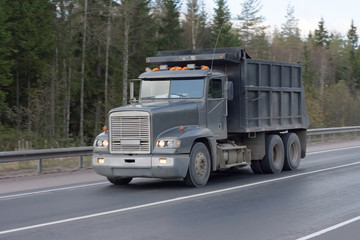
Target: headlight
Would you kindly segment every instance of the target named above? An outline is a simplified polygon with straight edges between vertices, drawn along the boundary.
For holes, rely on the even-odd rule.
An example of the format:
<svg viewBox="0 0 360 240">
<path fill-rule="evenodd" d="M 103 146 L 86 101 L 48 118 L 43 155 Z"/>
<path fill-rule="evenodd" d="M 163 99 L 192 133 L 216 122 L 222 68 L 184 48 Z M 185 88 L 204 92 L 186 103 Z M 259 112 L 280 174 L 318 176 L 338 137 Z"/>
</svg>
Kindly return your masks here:
<svg viewBox="0 0 360 240">
<path fill-rule="evenodd" d="M 162 148 L 179 148 L 181 144 L 181 140 L 158 140 L 156 144 L 157 147 Z"/>
<path fill-rule="evenodd" d="M 98 139 L 97 141 L 96 139 L 95 146 L 96 147 L 104 147 L 104 148 L 108 147 L 108 140 L 106 139 Z"/>
</svg>

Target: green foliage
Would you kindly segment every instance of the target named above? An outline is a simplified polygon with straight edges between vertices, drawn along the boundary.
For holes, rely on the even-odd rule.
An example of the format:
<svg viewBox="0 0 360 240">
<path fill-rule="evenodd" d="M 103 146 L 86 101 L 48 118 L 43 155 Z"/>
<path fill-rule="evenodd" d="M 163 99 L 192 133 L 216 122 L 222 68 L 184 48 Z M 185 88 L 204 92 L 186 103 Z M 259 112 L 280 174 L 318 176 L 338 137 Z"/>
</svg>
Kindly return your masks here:
<svg viewBox="0 0 360 240">
<path fill-rule="evenodd" d="M 179 11 L 180 5 L 180 0 L 161 0 L 162 6 L 161 10 L 159 26 L 158 50 L 168 50 L 181 49 L 182 47 L 181 35 L 183 30 L 180 24 L 180 9 Z"/>
<path fill-rule="evenodd" d="M 201 10 L 200 8 L 198 0 L 187 0 L 187 11 L 185 14 L 185 19 L 182 23 L 183 29 L 184 29 L 182 39 L 184 40 L 185 48 L 190 49 L 207 48 L 211 47 L 210 34 L 210 29 L 207 23 L 207 14 L 203 5 Z"/>
<path fill-rule="evenodd" d="M 319 96 L 320 96 L 318 91 L 316 89 L 312 89 L 306 88 L 305 91 L 306 110 L 310 120 L 310 128 L 319 128 L 324 127 L 324 121 L 325 121 L 321 103 Z"/>
<path fill-rule="evenodd" d="M 83 131 L 86 145 L 92 144 L 93 139 L 101 130 L 106 118 L 105 101 L 105 73 L 108 68 L 108 108 L 120 106 L 123 100 L 123 80 L 135 78 L 148 66 L 145 62 L 145 57 L 154 55 L 159 50 L 166 50 L 186 48 L 197 48 L 222 47 L 242 46 L 254 58 L 294 62 L 300 60 L 303 67 L 303 83 L 305 88 L 307 111 L 311 121 L 311 127 L 330 127 L 360 124 L 359 100 L 360 92 L 360 56 L 357 28 L 352 20 L 346 37 L 336 33 L 329 33 L 322 18 L 317 28 L 309 34 L 308 39 L 301 38 L 294 9 L 291 5 L 287 6 L 284 24 L 271 35 L 264 23 L 265 18 L 260 15 L 261 0 L 246 0 L 241 4 L 243 8 L 238 18 L 240 25 L 233 25 L 226 0 L 215 0 L 214 16 L 208 16 L 203 0 L 187 0 L 183 18 L 180 13 L 181 0 L 129 0 L 119 1 L 101 0 L 88 0 L 85 76 L 81 76 L 81 62 L 84 16 L 84 0 L 2 0 L 0 4 L 0 134 L 1 150 L 14 150 L 19 148 L 19 143 L 26 143 L 33 148 L 79 146 L 80 92 L 80 78 L 84 77 L 85 82 Z M 109 49 L 108 65 L 106 63 L 106 51 L 108 45 Z M 110 25 L 110 37 L 107 30 Z"/>
<path fill-rule="evenodd" d="M 273 38 L 278 38 L 277 40 L 279 45 L 277 51 L 281 52 L 281 59 L 278 60 L 294 62 L 294 61 L 298 61 L 301 57 L 303 48 L 302 47 L 302 41 L 300 35 L 300 30 L 298 26 L 298 21 L 294 15 L 294 7 L 289 4 L 287 8 L 287 13 L 285 16 L 286 21 L 281 27 L 281 33 Z"/>
<path fill-rule="evenodd" d="M 3 118 L 2 114 L 5 110 L 7 105 L 6 98 L 6 91 L 4 91 L 5 87 L 9 86 L 12 82 L 11 67 L 12 69 L 13 62 L 10 57 L 11 53 L 9 46 L 11 39 L 11 34 L 6 23 L 7 21 L 7 16 L 4 10 L 5 6 L 5 1 L 0 1 L 0 127 L 4 117 Z"/>
<path fill-rule="evenodd" d="M 325 22 L 323 18 L 322 17 L 320 21 L 318 24 L 318 29 L 315 30 L 315 32 L 314 37 L 315 35 L 314 41 L 317 46 L 324 47 L 328 45 L 329 43 L 329 37 L 330 39 L 328 32 L 325 27 Z"/>
<path fill-rule="evenodd" d="M 261 0 L 246 0 L 240 5 L 242 5 L 242 9 L 241 13 L 238 17 L 238 18 L 242 23 L 241 27 L 240 28 L 240 38 L 242 42 L 244 48 L 248 48 L 249 46 L 253 45 L 253 48 L 257 48 L 255 44 L 251 44 L 252 39 L 256 36 L 262 36 L 266 28 L 263 24 L 263 23 L 265 19 L 263 16 L 259 15 L 260 10 L 262 9 Z"/>
<path fill-rule="evenodd" d="M 212 47 L 222 47 L 239 46 L 238 41 L 236 36 L 232 27 L 230 11 L 229 11 L 226 0 L 216 0 L 216 3 L 217 7 L 213 9 L 215 13 L 212 25 L 211 26 L 211 37 L 213 45 Z"/>
<path fill-rule="evenodd" d="M 327 87 L 324 92 L 324 96 L 322 105 L 323 109 L 324 118 L 326 119 L 325 127 L 338 126 L 347 126 L 354 125 L 354 123 L 359 123 L 360 119 L 360 109 L 359 98 L 353 97 L 350 90 L 345 81 L 341 80 L 337 84 Z"/>
</svg>

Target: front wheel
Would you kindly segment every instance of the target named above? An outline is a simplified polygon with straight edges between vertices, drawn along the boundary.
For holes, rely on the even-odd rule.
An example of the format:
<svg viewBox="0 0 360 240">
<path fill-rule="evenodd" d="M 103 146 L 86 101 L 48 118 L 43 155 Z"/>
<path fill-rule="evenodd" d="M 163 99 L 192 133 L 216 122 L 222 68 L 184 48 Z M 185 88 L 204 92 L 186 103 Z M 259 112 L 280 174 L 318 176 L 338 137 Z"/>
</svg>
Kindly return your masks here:
<svg viewBox="0 0 360 240">
<path fill-rule="evenodd" d="M 205 186 L 209 178 L 211 168 L 210 155 L 208 149 L 204 143 L 198 142 L 193 147 L 190 154 L 190 160 L 187 174 L 184 180 L 186 184 L 187 185 L 191 187 L 200 187 Z"/>
<path fill-rule="evenodd" d="M 131 177 L 127 178 L 111 178 L 109 177 L 107 178 L 109 182 L 115 185 L 125 185 L 131 182 L 132 180 L 132 178 Z"/>
</svg>

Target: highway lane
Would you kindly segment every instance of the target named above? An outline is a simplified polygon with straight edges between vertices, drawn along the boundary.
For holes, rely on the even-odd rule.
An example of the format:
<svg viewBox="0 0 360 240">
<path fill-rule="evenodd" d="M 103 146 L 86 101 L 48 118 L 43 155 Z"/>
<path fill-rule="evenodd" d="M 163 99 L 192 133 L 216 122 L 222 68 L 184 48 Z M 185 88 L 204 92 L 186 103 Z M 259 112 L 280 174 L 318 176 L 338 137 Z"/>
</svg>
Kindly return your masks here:
<svg viewBox="0 0 360 240">
<path fill-rule="evenodd" d="M 356 217 L 360 215 L 360 146 L 339 150 L 310 153 L 302 162 L 299 170 L 294 172 L 285 172 L 279 175 L 254 175 L 249 168 L 214 174 L 206 187 L 199 189 L 186 188 L 181 181 L 171 181 L 139 179 L 127 186 L 118 187 L 102 182 L 98 182 L 78 187 L 72 186 L 54 191 L 50 188 L 33 194 L 21 195 L 17 193 L 0 194 L 0 239 L 93 239 L 106 238 L 133 239 L 216 239 L 220 238 L 231 239 L 297 239 Z M 336 234 L 352 234 L 342 239 L 352 239 L 354 231 L 360 233 L 360 222 L 356 221 L 346 226 L 310 239 L 326 239 L 321 237 Z M 342 233 L 344 228 L 351 228 L 353 231 Z"/>
</svg>

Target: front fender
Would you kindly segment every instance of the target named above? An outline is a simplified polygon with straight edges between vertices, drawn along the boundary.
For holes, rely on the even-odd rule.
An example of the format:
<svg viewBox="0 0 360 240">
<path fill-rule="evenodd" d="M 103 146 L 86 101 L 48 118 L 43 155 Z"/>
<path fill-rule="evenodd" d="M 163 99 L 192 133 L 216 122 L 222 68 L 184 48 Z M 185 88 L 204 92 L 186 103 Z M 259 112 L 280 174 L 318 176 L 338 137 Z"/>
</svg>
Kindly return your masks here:
<svg viewBox="0 0 360 240">
<path fill-rule="evenodd" d="M 203 138 L 213 138 L 214 134 L 210 129 L 206 128 L 202 128 L 198 126 L 190 125 L 192 126 L 185 126 L 183 131 L 182 131 L 177 127 L 170 129 L 160 134 L 156 139 L 156 141 L 160 140 L 160 139 L 164 140 L 165 139 L 174 139 L 181 140 L 181 144 L 179 148 L 176 149 L 172 148 L 168 148 L 170 149 L 156 147 L 156 143 L 154 149 L 153 153 L 161 153 L 172 154 L 176 153 L 181 154 L 186 153 L 190 153 L 193 144 L 196 139 Z"/>
</svg>

